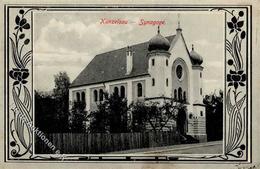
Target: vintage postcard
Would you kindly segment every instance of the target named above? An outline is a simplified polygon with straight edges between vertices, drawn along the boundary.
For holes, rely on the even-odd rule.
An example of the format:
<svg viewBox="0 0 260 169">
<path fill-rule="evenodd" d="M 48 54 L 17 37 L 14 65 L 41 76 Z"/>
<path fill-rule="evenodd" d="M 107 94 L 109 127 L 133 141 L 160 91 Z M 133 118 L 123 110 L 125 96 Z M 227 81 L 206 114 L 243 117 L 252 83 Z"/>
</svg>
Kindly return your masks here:
<svg viewBox="0 0 260 169">
<path fill-rule="evenodd" d="M 210 164 L 215 167 L 230 164 L 236 168 L 260 168 L 260 163 L 253 162 L 258 158 L 253 153 L 255 145 L 252 141 L 256 137 L 253 128 L 254 114 L 259 112 L 252 111 L 252 100 L 258 100 L 252 96 L 252 63 L 255 45 L 253 25 L 257 26 L 256 4 L 247 3 L 219 4 L 179 4 L 171 3 L 149 4 L 127 3 L 109 4 L 37 3 L 7 3 L 3 4 L 4 31 L 3 51 L 4 97 L 3 130 L 4 146 L 3 155 L 4 163 L 41 163 L 54 164 L 73 163 L 96 164 L 100 163 L 119 164 L 145 164 L 162 163 L 170 167 L 177 164 Z"/>
</svg>

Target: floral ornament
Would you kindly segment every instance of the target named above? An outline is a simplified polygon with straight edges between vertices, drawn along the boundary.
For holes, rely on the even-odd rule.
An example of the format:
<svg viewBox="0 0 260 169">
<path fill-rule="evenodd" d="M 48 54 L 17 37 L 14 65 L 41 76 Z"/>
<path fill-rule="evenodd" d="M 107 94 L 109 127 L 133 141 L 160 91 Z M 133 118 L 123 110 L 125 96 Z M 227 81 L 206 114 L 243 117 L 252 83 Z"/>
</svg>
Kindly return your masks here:
<svg viewBox="0 0 260 169">
<path fill-rule="evenodd" d="M 26 13 L 29 13 L 27 12 L 31 10 L 30 9 L 25 12 L 23 9 L 21 9 L 15 19 L 15 25 L 14 30 L 18 30 L 17 31 L 13 33 L 13 34 L 15 38 L 10 38 L 11 43 L 12 47 L 12 56 L 15 66 L 20 69 L 25 69 L 27 65 L 31 60 L 32 52 L 32 50 L 30 50 L 26 52 L 24 52 L 24 46 L 29 44 L 30 43 L 30 39 L 26 37 L 25 33 L 23 33 L 21 32 L 25 29 L 30 29 L 30 24 L 28 23 L 26 18 L 24 18 Z"/>
<path fill-rule="evenodd" d="M 239 85 L 241 86 L 245 86 L 245 83 L 244 83 L 246 80 L 246 75 L 243 70 L 236 71 L 230 70 L 230 74 L 227 74 L 227 78 L 228 86 L 234 86 L 235 89 L 237 89 Z"/>
<path fill-rule="evenodd" d="M 245 14 L 243 13 L 245 12 L 241 11 L 240 10 L 239 15 L 238 17 L 234 16 L 231 18 L 231 22 L 227 22 L 228 27 L 231 29 L 230 32 L 231 33 L 235 31 L 238 32 L 236 31 L 241 31 L 242 26 L 244 25 L 244 21 L 239 21 L 239 17 L 241 17 Z"/>
<path fill-rule="evenodd" d="M 17 15 L 15 19 L 15 22 L 17 26 L 15 26 L 14 30 L 19 29 L 22 33 L 23 29 L 30 29 L 30 25 L 24 17 L 23 19 L 24 14 L 24 10 L 20 10 L 19 13 L 22 14 L 22 18 L 21 18 Z"/>
<path fill-rule="evenodd" d="M 25 84 L 29 81 L 25 80 L 29 75 L 28 69 L 24 69 L 14 68 L 9 72 L 10 77 L 15 80 L 13 84 L 14 86 L 19 84 L 22 83 L 20 84 Z"/>
</svg>

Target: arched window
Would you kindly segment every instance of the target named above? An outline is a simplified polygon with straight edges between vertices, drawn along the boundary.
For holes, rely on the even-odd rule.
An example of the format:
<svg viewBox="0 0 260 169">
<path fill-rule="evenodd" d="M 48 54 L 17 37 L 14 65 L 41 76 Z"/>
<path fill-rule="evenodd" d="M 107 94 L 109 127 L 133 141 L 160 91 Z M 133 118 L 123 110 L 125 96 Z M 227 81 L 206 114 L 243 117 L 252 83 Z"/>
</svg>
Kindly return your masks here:
<svg viewBox="0 0 260 169">
<path fill-rule="evenodd" d="M 175 88 L 174 93 L 174 99 L 177 100 L 177 90 Z"/>
<path fill-rule="evenodd" d="M 152 59 L 152 66 L 156 65 L 155 64 L 155 59 Z"/>
<path fill-rule="evenodd" d="M 202 72 L 200 72 L 200 78 L 202 78 Z"/>
<path fill-rule="evenodd" d="M 189 119 L 192 119 L 193 115 L 191 114 L 189 114 Z"/>
<path fill-rule="evenodd" d="M 114 93 L 115 95 L 119 95 L 119 91 L 118 87 L 114 87 Z"/>
<path fill-rule="evenodd" d="M 202 95 L 202 88 L 200 88 L 200 95 Z"/>
<path fill-rule="evenodd" d="M 166 85 L 168 88 L 168 78 L 166 78 Z"/>
<path fill-rule="evenodd" d="M 77 97 L 76 101 L 79 102 L 80 100 L 80 93 L 78 91 L 76 94 L 76 99 Z"/>
<path fill-rule="evenodd" d="M 100 89 L 99 92 L 99 101 L 103 101 L 104 93 L 102 89 Z"/>
<path fill-rule="evenodd" d="M 81 95 L 81 101 L 85 103 L 85 92 L 82 92 Z"/>
<path fill-rule="evenodd" d="M 184 90 L 183 95 L 183 99 L 186 103 L 186 92 Z"/>
<path fill-rule="evenodd" d="M 139 83 L 137 85 L 137 95 L 138 97 L 142 97 L 142 85 L 143 84 Z"/>
<path fill-rule="evenodd" d="M 97 90 L 94 90 L 93 94 L 94 92 L 94 101 L 97 102 L 98 98 L 98 94 Z"/>
<path fill-rule="evenodd" d="M 168 59 L 166 59 L 166 66 L 168 66 Z"/>
<path fill-rule="evenodd" d="M 125 98 L 125 88 L 126 87 L 122 86 L 120 88 L 120 94 L 121 98 Z"/>
<path fill-rule="evenodd" d="M 176 68 L 176 75 L 178 79 L 181 79 L 183 75 L 183 69 L 181 65 L 178 65 Z"/>
<path fill-rule="evenodd" d="M 152 78 L 152 86 L 155 86 L 155 80 L 156 79 Z"/>
<path fill-rule="evenodd" d="M 182 88 L 179 88 L 178 91 L 178 97 L 179 101 L 182 101 Z"/>
</svg>

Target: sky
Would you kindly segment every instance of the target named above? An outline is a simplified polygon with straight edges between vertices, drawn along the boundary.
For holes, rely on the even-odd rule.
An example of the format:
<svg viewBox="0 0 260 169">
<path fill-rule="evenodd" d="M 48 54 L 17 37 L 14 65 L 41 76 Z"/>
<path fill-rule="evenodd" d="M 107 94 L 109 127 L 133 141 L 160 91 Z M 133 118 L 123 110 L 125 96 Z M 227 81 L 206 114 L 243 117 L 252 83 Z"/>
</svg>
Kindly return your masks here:
<svg viewBox="0 0 260 169">
<path fill-rule="evenodd" d="M 36 90 L 45 91 L 51 91 L 54 87 L 54 75 L 62 71 L 66 71 L 72 82 L 77 76 L 97 54 L 143 42 L 150 40 L 157 32 L 157 25 L 139 25 L 141 19 L 152 21 L 165 21 L 165 24 L 160 27 L 160 31 L 163 36 L 167 36 L 175 34 L 179 19 L 183 34 L 189 51 L 193 43 L 195 51 L 203 57 L 204 77 L 203 85 L 205 95 L 223 89 L 224 77 L 224 16 L 220 13 L 212 12 L 186 12 L 162 11 L 158 12 L 152 11 L 99 11 L 80 11 L 52 12 L 44 11 L 34 13 L 34 40 L 33 38 L 34 47 L 33 51 L 34 57 L 34 85 Z M 101 20 L 104 19 L 115 19 L 128 20 L 128 24 L 120 25 L 104 24 L 100 24 Z"/>
</svg>

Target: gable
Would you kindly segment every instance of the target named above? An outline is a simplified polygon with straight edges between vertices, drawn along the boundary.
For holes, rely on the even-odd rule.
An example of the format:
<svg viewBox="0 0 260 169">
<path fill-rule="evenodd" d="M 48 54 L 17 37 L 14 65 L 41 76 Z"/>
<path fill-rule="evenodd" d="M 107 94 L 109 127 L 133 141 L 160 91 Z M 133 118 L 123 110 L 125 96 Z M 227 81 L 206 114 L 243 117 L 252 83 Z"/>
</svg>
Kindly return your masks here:
<svg viewBox="0 0 260 169">
<path fill-rule="evenodd" d="M 172 43 L 170 48 L 169 51 L 173 57 L 172 58 L 171 56 L 172 60 L 171 62 L 173 63 L 175 59 L 180 57 L 182 59 L 186 62 L 187 65 L 191 67 L 192 64 L 189 51 L 187 47 L 186 43 L 182 34 L 178 34 Z"/>
<path fill-rule="evenodd" d="M 127 47 L 96 55 L 92 61 L 88 64 L 72 83 L 70 87 L 73 87 L 92 84 L 108 82 L 109 81 L 123 79 L 128 78 L 145 75 L 148 75 L 148 56 L 147 58 L 148 50 L 148 42 L 141 43 L 131 46 L 134 52 L 133 61 L 133 68 L 131 73 L 127 75 L 126 72 L 126 53 Z M 170 42 L 174 39 L 175 35 L 166 37 Z"/>
</svg>

